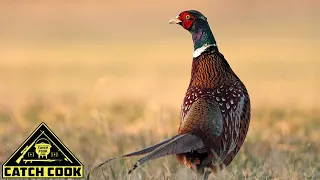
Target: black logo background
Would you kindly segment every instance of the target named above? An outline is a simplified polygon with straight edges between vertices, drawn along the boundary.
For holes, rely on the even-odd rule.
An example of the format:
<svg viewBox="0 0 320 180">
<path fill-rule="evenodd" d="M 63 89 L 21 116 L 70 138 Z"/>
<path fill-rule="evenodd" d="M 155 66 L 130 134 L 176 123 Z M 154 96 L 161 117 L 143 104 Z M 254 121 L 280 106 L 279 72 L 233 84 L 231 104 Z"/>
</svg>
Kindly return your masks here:
<svg viewBox="0 0 320 180">
<path fill-rule="evenodd" d="M 58 137 L 54 135 L 52 131 L 44 124 L 46 123 L 41 123 L 38 127 L 27 139 L 12 156 L 9 161 L 8 161 L 3 165 L 8 166 L 20 166 L 18 167 L 25 166 L 78 166 L 82 166 L 80 162 L 81 161 L 78 161 L 62 143 Z M 51 153 L 49 154 L 47 159 L 58 160 L 62 160 L 60 161 L 45 162 L 41 161 L 25 162 L 22 160 L 38 159 L 38 154 L 35 153 L 36 148 L 35 147 L 33 142 L 41 138 L 46 138 L 50 143 L 52 147 L 51 147 L 50 151 L 53 152 L 58 152 L 58 157 L 54 157 Z M 31 147 L 21 160 L 19 164 L 15 161 L 22 155 L 21 153 L 25 148 L 26 147 L 31 145 L 33 143 Z M 34 152 L 34 156 L 35 157 L 28 157 L 28 152 Z M 45 132 L 41 135 L 39 135 L 43 132 L 41 131 Z M 64 152 L 65 156 L 61 153 Z M 42 158 L 40 159 L 44 159 L 46 158 Z M 68 159 L 64 158 L 69 158 L 69 161 Z M 48 139 L 49 137 L 51 140 Z"/>
</svg>

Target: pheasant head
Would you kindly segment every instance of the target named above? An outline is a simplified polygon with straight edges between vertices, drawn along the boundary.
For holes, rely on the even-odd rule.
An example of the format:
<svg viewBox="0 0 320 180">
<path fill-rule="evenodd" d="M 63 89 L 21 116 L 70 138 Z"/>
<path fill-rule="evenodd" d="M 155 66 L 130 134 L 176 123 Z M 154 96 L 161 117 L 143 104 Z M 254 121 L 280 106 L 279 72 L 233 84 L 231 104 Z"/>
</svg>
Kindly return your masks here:
<svg viewBox="0 0 320 180">
<path fill-rule="evenodd" d="M 178 24 L 180 25 L 191 33 L 194 45 L 194 55 L 192 56 L 196 57 L 200 55 L 204 50 L 211 46 L 213 46 L 217 48 L 216 41 L 212 33 L 209 25 L 205 16 L 199 12 L 195 10 L 188 10 L 181 13 L 177 16 L 177 17 L 170 20 L 169 23 L 172 24 Z"/>
</svg>

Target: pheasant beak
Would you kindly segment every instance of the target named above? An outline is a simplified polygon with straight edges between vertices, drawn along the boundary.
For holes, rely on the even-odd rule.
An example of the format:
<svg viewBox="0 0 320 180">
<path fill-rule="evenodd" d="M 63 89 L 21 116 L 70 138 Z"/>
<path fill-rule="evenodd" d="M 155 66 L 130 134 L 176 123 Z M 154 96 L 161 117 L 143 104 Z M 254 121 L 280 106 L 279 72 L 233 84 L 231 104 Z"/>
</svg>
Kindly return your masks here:
<svg viewBox="0 0 320 180">
<path fill-rule="evenodd" d="M 179 16 L 177 16 L 177 17 L 170 20 L 169 23 L 170 24 L 181 24 L 182 22 L 179 18 Z"/>
</svg>

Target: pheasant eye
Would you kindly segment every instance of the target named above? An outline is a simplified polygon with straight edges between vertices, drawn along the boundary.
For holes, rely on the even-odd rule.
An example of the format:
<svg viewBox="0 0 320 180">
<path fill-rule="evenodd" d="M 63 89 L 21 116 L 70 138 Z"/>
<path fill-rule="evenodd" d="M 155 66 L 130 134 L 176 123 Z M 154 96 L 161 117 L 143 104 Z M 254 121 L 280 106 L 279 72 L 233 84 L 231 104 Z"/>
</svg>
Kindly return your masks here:
<svg viewBox="0 0 320 180">
<path fill-rule="evenodd" d="M 190 15 L 186 15 L 186 18 L 187 20 L 190 19 Z"/>
</svg>

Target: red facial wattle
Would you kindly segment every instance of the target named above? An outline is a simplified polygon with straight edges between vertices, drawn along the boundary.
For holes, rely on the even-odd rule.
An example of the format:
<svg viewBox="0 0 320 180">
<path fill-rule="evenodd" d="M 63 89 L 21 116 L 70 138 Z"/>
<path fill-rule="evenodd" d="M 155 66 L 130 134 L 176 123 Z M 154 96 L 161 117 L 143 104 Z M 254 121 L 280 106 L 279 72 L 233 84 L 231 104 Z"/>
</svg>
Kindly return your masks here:
<svg viewBox="0 0 320 180">
<path fill-rule="evenodd" d="M 193 23 L 193 20 L 184 20 L 183 22 L 182 20 L 182 25 L 185 29 L 189 30 L 191 27 Z"/>
<path fill-rule="evenodd" d="M 183 21 L 182 22 L 181 24 L 183 27 L 184 28 L 187 30 L 189 30 L 191 27 L 193 23 L 194 19 L 195 18 L 191 15 L 187 13 L 184 12 L 179 15 L 179 20 Z"/>
</svg>

